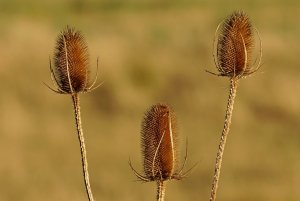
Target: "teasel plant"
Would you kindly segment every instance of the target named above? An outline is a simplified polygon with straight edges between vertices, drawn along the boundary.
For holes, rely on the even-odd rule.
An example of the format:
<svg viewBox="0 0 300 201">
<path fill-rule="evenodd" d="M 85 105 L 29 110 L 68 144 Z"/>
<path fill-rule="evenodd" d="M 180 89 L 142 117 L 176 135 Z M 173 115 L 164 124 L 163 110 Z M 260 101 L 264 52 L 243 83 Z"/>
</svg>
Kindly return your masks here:
<svg viewBox="0 0 300 201">
<path fill-rule="evenodd" d="M 247 77 L 258 71 L 261 65 L 262 51 L 262 45 L 258 31 L 252 25 L 247 15 L 242 11 L 235 11 L 224 21 L 219 24 L 216 31 L 214 42 L 214 52 L 213 54 L 216 67 L 219 73 L 215 73 L 208 71 L 210 73 L 219 76 L 228 77 L 230 81 L 230 87 L 224 124 L 218 149 L 217 154 L 213 179 L 210 198 L 210 201 L 215 201 L 217 192 L 218 184 L 220 176 L 223 155 L 227 138 L 230 128 L 233 109 L 239 80 Z M 253 59 L 254 53 L 259 48 L 257 59 Z M 259 45 L 255 45 L 255 34 L 259 40 Z"/>
<path fill-rule="evenodd" d="M 100 86 L 100 84 L 96 86 L 95 85 L 97 81 L 98 73 L 98 58 L 97 61 L 97 72 L 93 82 L 90 82 L 89 57 L 88 48 L 85 40 L 81 32 L 77 31 L 73 28 L 67 26 L 58 36 L 56 42 L 55 50 L 53 58 L 54 64 L 53 68 L 50 60 L 50 67 L 51 77 L 53 84 L 56 88 L 52 88 L 46 84 L 47 87 L 56 93 L 61 94 L 65 94 L 70 95 L 72 99 L 75 116 L 75 120 L 78 138 L 80 146 L 81 159 L 84 181 L 86 191 L 89 201 L 94 201 L 91 188 L 88 169 L 87 154 L 83 132 L 81 120 L 80 106 L 79 97 L 80 94 L 89 92 Z"/>
<path fill-rule="evenodd" d="M 177 126 L 175 114 L 167 104 L 155 104 L 145 113 L 141 128 L 141 144 L 143 160 L 144 175 L 137 172 L 133 167 L 129 159 L 129 164 L 132 170 L 139 180 L 145 182 L 157 182 L 157 201 L 164 201 L 166 185 L 167 181 L 172 180 L 180 180 L 186 177 L 187 175 L 194 166 L 185 172 L 183 172 L 187 159 L 187 147 L 186 149 L 186 153 L 182 167 L 178 169 L 178 143 Z"/>
</svg>

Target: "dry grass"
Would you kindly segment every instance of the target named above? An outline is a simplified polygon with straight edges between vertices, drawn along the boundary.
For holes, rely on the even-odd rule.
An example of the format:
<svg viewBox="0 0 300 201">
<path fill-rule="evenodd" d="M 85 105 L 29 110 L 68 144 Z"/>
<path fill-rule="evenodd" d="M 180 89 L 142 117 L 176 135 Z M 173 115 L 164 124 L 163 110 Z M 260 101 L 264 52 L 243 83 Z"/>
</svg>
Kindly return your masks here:
<svg viewBox="0 0 300 201">
<path fill-rule="evenodd" d="M 77 11 L 67 6 L 70 2 L 38 4 L 32 1 L 26 5 L 20 1 L 11 1 L 5 12 L 1 12 L 0 51 L 1 64 L 0 71 L 1 85 L 0 114 L 0 157 L 2 161 L 0 165 L 0 200 L 21 201 L 84 200 L 85 196 L 82 184 L 80 161 L 69 99 L 52 93 L 42 84 L 43 80 L 49 82 L 48 59 L 53 52 L 53 44 L 59 31 L 67 24 L 73 25 L 83 32 L 89 45 L 91 65 L 96 67 L 96 56 L 100 57 L 100 77 L 105 83 L 92 94 L 87 94 L 82 101 L 82 112 L 87 146 L 89 151 L 89 166 L 94 195 L 97 200 L 133 200 L 146 201 L 155 199 L 155 184 L 141 184 L 133 181 L 134 177 L 128 166 L 128 156 L 136 159 L 141 157 L 139 151 L 139 134 L 141 117 L 148 106 L 157 102 L 168 102 L 174 109 L 178 117 L 181 136 L 189 136 L 189 145 L 190 161 L 199 162 L 191 177 L 179 183 L 174 182 L 168 186 L 167 200 L 208 200 L 217 144 L 223 116 L 227 89 L 227 80 L 217 79 L 204 73 L 205 69 L 213 70 L 212 45 L 213 35 L 218 22 L 226 17 L 229 13 L 238 8 L 245 10 L 261 33 L 264 50 L 262 72 L 244 81 L 240 88 L 231 130 L 231 137 L 227 147 L 222 178 L 223 185 L 218 192 L 223 201 L 259 201 L 263 200 L 282 201 L 298 201 L 300 197 L 298 189 L 300 185 L 300 160 L 299 121 L 300 117 L 299 90 L 300 86 L 298 53 L 300 49 L 299 39 L 300 31 L 298 17 L 300 5 L 298 1 L 285 2 L 264 0 L 247 2 L 231 1 L 226 5 L 208 1 L 201 4 L 190 1 L 162 6 L 147 6 L 147 2 L 138 7 L 133 0 L 129 5 L 109 6 L 106 10 L 101 5 L 87 11 Z M 185 137 L 182 137 L 182 149 Z"/>
</svg>

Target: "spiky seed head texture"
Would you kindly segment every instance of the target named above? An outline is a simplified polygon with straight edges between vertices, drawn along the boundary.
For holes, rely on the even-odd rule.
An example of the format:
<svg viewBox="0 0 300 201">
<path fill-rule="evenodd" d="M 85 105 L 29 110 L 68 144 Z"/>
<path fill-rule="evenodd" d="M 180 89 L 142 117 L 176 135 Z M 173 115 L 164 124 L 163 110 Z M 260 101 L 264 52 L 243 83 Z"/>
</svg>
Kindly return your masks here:
<svg viewBox="0 0 300 201">
<path fill-rule="evenodd" d="M 156 104 L 151 107 L 145 114 L 142 124 L 141 135 L 141 141 L 142 151 L 144 162 L 144 170 L 146 177 L 150 180 L 164 180 L 171 179 L 177 167 L 177 142 L 176 121 L 175 116 L 173 112 L 168 105 L 160 104 Z"/>
<path fill-rule="evenodd" d="M 82 92 L 86 90 L 89 80 L 89 72 L 88 68 L 89 62 L 89 57 L 87 45 L 82 34 L 74 29 L 75 28 L 66 27 L 59 35 L 57 39 L 56 44 L 54 56 L 54 76 L 60 91 L 71 94 L 76 93 Z"/>
<path fill-rule="evenodd" d="M 217 68 L 221 75 L 231 77 L 242 77 L 247 75 L 251 73 L 251 54 L 254 44 L 254 39 L 253 35 L 252 26 L 247 15 L 241 11 L 236 11 L 225 20 L 222 25 L 219 34 L 217 44 L 217 59 L 218 63 Z"/>
</svg>

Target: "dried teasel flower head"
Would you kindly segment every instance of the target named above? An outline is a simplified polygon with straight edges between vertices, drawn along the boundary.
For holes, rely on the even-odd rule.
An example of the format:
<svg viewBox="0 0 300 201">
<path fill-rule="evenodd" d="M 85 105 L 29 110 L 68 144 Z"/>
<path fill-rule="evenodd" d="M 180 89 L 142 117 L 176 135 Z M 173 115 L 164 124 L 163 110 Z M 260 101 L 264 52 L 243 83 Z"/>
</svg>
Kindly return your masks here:
<svg viewBox="0 0 300 201">
<path fill-rule="evenodd" d="M 50 60 L 50 65 L 51 73 L 53 80 L 54 84 L 57 86 L 57 90 L 54 90 L 55 92 L 65 94 L 73 94 L 90 91 L 95 83 L 97 78 L 97 75 L 92 85 L 89 84 L 89 57 L 88 48 L 83 36 L 80 32 L 74 29 L 67 26 L 58 36 L 56 43 L 54 57 L 53 56 L 54 64 L 54 68 L 52 68 Z"/>
<path fill-rule="evenodd" d="M 226 76 L 232 78 L 240 78 L 245 77 L 255 72 L 259 69 L 260 65 L 262 50 L 260 41 L 260 57 L 256 68 L 252 56 L 255 44 L 254 37 L 254 31 L 259 36 L 258 31 L 253 28 L 248 17 L 243 11 L 237 11 L 232 14 L 222 23 L 218 27 L 216 33 L 215 44 L 215 48 L 216 54 L 214 54 L 215 63 L 218 70 L 221 76 Z"/>
<path fill-rule="evenodd" d="M 151 107 L 149 111 L 145 115 L 142 125 L 141 135 L 142 139 L 142 151 L 144 159 L 144 171 L 146 176 L 153 179 L 156 178 L 168 179 L 172 177 L 174 173 L 176 167 L 177 161 L 177 135 L 175 118 L 174 114 L 167 105 L 158 104 Z"/>
<path fill-rule="evenodd" d="M 186 157 L 182 168 L 178 171 L 177 133 L 176 120 L 175 114 L 170 108 L 170 107 L 164 104 L 155 104 L 146 112 L 142 123 L 141 134 L 141 143 L 143 159 L 143 164 L 145 176 L 138 173 L 133 169 L 130 162 L 130 165 L 137 177 L 143 181 L 163 181 L 167 180 L 174 179 L 180 180 L 186 173 L 182 174 L 183 169 L 186 161 Z"/>
</svg>

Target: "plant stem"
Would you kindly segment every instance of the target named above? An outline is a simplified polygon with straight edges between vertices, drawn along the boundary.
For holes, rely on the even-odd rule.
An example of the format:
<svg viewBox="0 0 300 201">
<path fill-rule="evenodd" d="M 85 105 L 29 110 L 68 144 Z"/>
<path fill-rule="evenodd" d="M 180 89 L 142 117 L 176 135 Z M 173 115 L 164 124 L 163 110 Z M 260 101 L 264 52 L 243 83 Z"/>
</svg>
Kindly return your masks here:
<svg viewBox="0 0 300 201">
<path fill-rule="evenodd" d="M 165 193 L 165 187 L 166 189 L 165 183 L 166 185 L 165 181 L 157 181 L 157 201 L 164 201 Z"/>
<path fill-rule="evenodd" d="M 225 147 L 226 141 L 230 128 L 232 114 L 234 102 L 236 94 L 237 88 L 237 79 L 235 78 L 231 78 L 230 83 L 230 92 L 228 100 L 226 114 L 225 118 L 224 125 L 217 154 L 215 166 L 215 170 L 213 180 L 211 192 L 210 201 L 215 201 L 216 199 L 216 194 L 218 186 L 218 182 L 219 180 L 222 162 L 223 155 Z"/>
<path fill-rule="evenodd" d="M 87 160 L 86 151 L 83 133 L 81 122 L 79 98 L 78 94 L 73 94 L 72 96 L 72 100 L 73 102 L 75 115 L 77 131 L 78 135 L 78 139 L 80 144 L 81 154 L 82 163 L 83 173 L 86 191 L 88 196 L 89 201 L 94 201 L 94 200 L 91 189 L 89 178 L 88 168 L 88 164 Z"/>
</svg>

